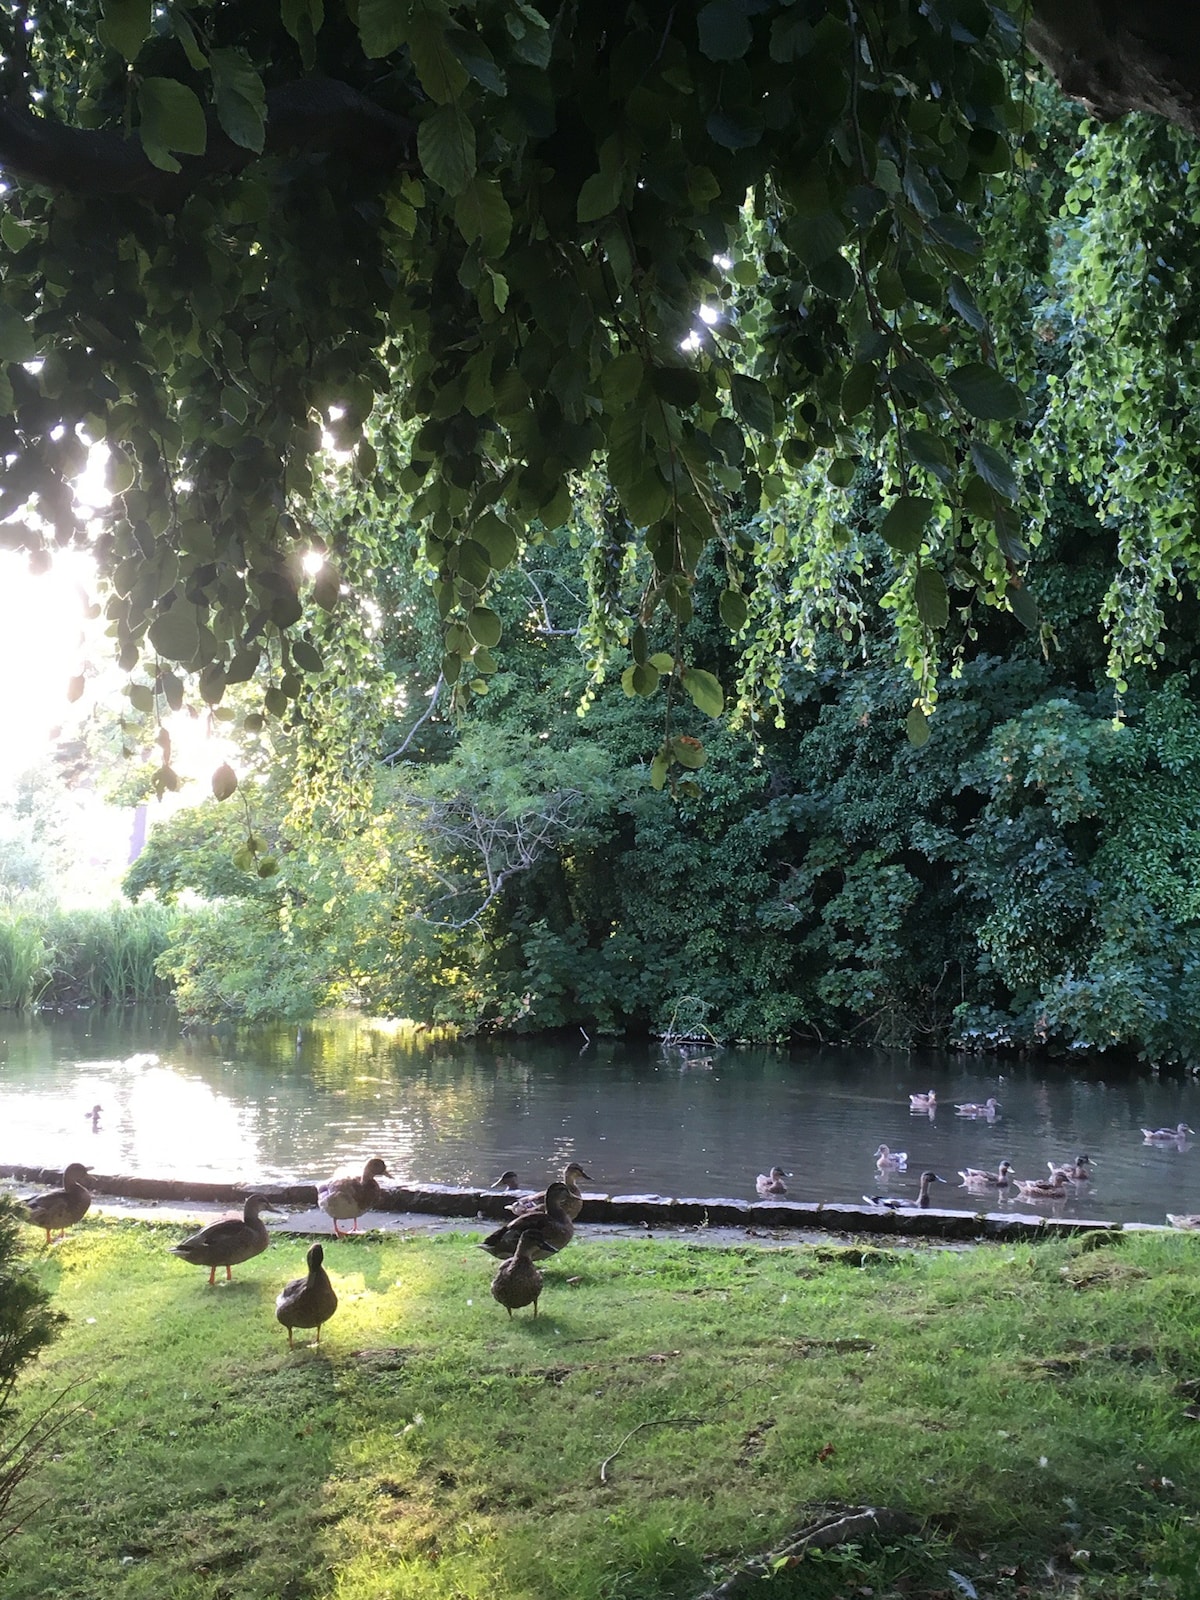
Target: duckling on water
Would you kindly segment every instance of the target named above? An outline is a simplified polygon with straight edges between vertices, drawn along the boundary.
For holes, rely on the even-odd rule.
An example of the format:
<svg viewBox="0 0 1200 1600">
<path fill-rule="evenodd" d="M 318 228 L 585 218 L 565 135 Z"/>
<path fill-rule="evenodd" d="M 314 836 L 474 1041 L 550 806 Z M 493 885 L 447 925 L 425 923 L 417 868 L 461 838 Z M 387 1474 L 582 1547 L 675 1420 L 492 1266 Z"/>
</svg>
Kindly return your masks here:
<svg viewBox="0 0 1200 1600">
<path fill-rule="evenodd" d="M 210 1267 L 209 1286 L 214 1285 L 216 1268 L 225 1266 L 227 1282 L 232 1279 L 231 1265 L 242 1263 L 265 1251 L 269 1244 L 269 1233 L 259 1214 L 264 1210 L 275 1211 L 266 1196 L 253 1193 L 245 1200 L 242 1217 L 225 1218 L 213 1223 L 171 1248 L 171 1252 L 193 1265 Z"/>
<path fill-rule="evenodd" d="M 320 1343 L 321 1328 L 337 1311 L 338 1299 L 323 1264 L 324 1254 L 321 1243 L 313 1243 L 307 1252 L 307 1276 L 289 1281 L 277 1296 L 275 1317 L 287 1329 L 289 1348 L 293 1348 L 293 1329 L 298 1328 L 316 1328 L 316 1344 Z"/>
<path fill-rule="evenodd" d="M 61 1241 L 67 1227 L 81 1220 L 90 1207 L 92 1195 L 83 1182 L 90 1169 L 79 1163 L 70 1163 L 63 1173 L 63 1186 L 30 1198 L 24 1204 L 29 1222 L 45 1230 L 47 1246 L 52 1242 L 51 1235 L 57 1228 Z"/>
<path fill-rule="evenodd" d="M 540 1259 L 556 1252 L 556 1248 L 533 1230 L 526 1230 L 520 1235 L 515 1253 L 501 1264 L 492 1281 L 491 1292 L 494 1298 L 507 1309 L 510 1320 L 514 1310 L 532 1304 L 534 1319 L 538 1313 L 538 1299 L 544 1286 L 544 1276 L 535 1264 L 535 1249 Z"/>
</svg>

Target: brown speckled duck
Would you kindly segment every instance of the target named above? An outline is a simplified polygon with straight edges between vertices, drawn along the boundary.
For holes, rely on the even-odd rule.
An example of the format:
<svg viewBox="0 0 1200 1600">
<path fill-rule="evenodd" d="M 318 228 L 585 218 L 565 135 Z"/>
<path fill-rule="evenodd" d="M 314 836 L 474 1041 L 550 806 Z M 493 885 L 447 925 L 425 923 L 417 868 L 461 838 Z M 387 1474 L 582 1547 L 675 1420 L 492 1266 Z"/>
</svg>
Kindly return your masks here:
<svg viewBox="0 0 1200 1600">
<path fill-rule="evenodd" d="M 278 1296 L 276 1303 L 276 1319 L 287 1329 L 289 1348 L 293 1348 L 293 1329 L 297 1328 L 316 1328 L 316 1344 L 320 1343 L 321 1328 L 337 1311 L 338 1299 L 323 1264 L 324 1254 L 321 1243 L 313 1243 L 307 1252 L 307 1276 L 289 1281 Z"/>
<path fill-rule="evenodd" d="M 361 1176 L 346 1176 L 332 1179 L 318 1188 L 318 1206 L 333 1220 L 335 1237 L 345 1237 L 338 1223 L 344 1220 L 353 1220 L 353 1231 L 357 1232 L 359 1216 L 372 1209 L 379 1200 L 380 1190 L 377 1180 L 379 1176 L 391 1176 L 382 1157 L 373 1157 L 366 1162 Z"/>
<path fill-rule="evenodd" d="M 510 1319 L 514 1310 L 532 1304 L 535 1319 L 538 1313 L 538 1300 L 544 1284 L 543 1275 L 535 1264 L 535 1249 L 539 1259 L 555 1253 L 556 1247 L 549 1244 L 541 1234 L 528 1230 L 521 1234 L 514 1254 L 502 1263 L 492 1280 L 491 1291 L 494 1298 L 507 1309 Z"/>
<path fill-rule="evenodd" d="M 564 1169 L 561 1183 L 569 1192 L 564 1208 L 572 1222 L 578 1218 L 582 1209 L 583 1201 L 577 1180 L 593 1181 L 578 1162 L 572 1161 Z M 536 1194 L 523 1196 L 508 1206 L 508 1211 L 515 1216 L 544 1210 L 547 1190 Z"/>
<path fill-rule="evenodd" d="M 58 1230 L 60 1240 L 64 1236 L 66 1228 L 81 1220 L 90 1208 L 92 1197 L 83 1181 L 90 1169 L 79 1163 L 71 1163 L 63 1173 L 63 1186 L 30 1198 L 23 1204 L 30 1223 L 46 1230 L 46 1244 L 52 1243 L 52 1231 Z"/>
<path fill-rule="evenodd" d="M 209 1286 L 214 1285 L 216 1268 L 225 1266 L 227 1282 L 232 1279 L 232 1264 L 240 1264 L 267 1250 L 269 1242 L 269 1233 L 259 1214 L 264 1210 L 272 1210 L 269 1200 L 263 1194 L 252 1194 L 245 1200 L 242 1217 L 225 1218 L 213 1223 L 171 1248 L 171 1252 L 193 1265 L 210 1267 Z"/>
<path fill-rule="evenodd" d="M 565 1247 L 574 1238 L 574 1224 L 566 1209 L 569 1192 L 564 1184 L 556 1181 L 547 1188 L 544 1209 L 519 1215 L 495 1230 L 482 1241 L 481 1247 L 501 1260 L 515 1255 L 523 1234 L 531 1234 L 533 1243 L 528 1247 L 532 1260 L 540 1259 Z"/>
</svg>

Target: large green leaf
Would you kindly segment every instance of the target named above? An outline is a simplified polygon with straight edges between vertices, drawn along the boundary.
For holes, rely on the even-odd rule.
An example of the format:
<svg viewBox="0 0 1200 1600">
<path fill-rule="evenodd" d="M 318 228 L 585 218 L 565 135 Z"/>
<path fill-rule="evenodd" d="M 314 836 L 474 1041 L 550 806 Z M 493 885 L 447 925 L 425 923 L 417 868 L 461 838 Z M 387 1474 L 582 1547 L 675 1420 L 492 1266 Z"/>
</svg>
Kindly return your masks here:
<svg viewBox="0 0 1200 1600">
<path fill-rule="evenodd" d="M 476 173 L 456 200 L 455 219 L 459 230 L 468 243 L 480 241 L 485 256 L 493 259 L 503 255 L 508 245 L 512 228 L 512 213 L 497 181 Z"/>
<path fill-rule="evenodd" d="M 370 59 L 389 55 L 403 43 L 406 37 L 408 18 L 408 7 L 397 0 L 359 0 L 357 11 L 358 29 L 364 52 Z"/>
<path fill-rule="evenodd" d="M 724 694 L 719 680 L 712 674 L 704 670 L 695 668 L 684 668 L 682 674 L 683 685 L 696 707 L 711 718 L 720 716 L 724 706 Z"/>
<path fill-rule="evenodd" d="M 469 81 L 468 72 L 451 47 L 448 36 L 451 21 L 443 7 L 422 3 L 414 8 L 408 26 L 407 44 L 423 89 L 435 102 L 444 103 L 458 98 Z"/>
<path fill-rule="evenodd" d="M 198 155 L 203 154 L 207 144 L 207 126 L 202 106 L 193 91 L 171 78 L 149 77 L 142 80 L 137 95 L 140 117 L 139 134 L 146 155 L 154 165 L 165 171 L 178 172 L 181 168 L 170 152 Z"/>
<path fill-rule="evenodd" d="M 457 196 L 465 190 L 476 170 L 476 142 L 474 126 L 461 107 L 452 102 L 439 107 L 421 122 L 418 132 L 418 153 L 426 176 L 450 194 Z"/>
<path fill-rule="evenodd" d="M 947 588 L 941 573 L 937 568 L 926 564 L 919 567 L 914 584 L 914 597 L 918 613 L 923 623 L 928 627 L 939 629 L 946 626 L 949 616 L 949 598 Z"/>
<path fill-rule="evenodd" d="M 151 0 L 104 0 L 103 19 L 97 28 L 101 40 L 131 63 L 135 61 L 151 30 Z"/>
<path fill-rule="evenodd" d="M 902 495 L 895 502 L 885 516 L 880 527 L 880 535 L 891 548 L 902 554 L 915 553 L 920 547 L 925 530 L 934 509 L 934 503 L 925 497 Z"/>
<path fill-rule="evenodd" d="M 1011 501 L 1017 500 L 1020 490 L 1014 471 L 1006 458 L 984 441 L 972 441 L 970 449 L 972 461 L 978 473 L 991 488 Z"/>
<path fill-rule="evenodd" d="M 217 116 L 223 130 L 236 144 L 259 153 L 264 147 L 265 124 L 265 93 L 262 79 L 244 52 L 236 49 L 219 49 L 211 52 L 210 59 Z"/>
<path fill-rule="evenodd" d="M 732 399 L 735 411 L 745 424 L 761 433 L 769 435 L 775 432 L 775 409 L 771 393 L 761 381 L 741 373 L 734 373 L 731 382 Z"/>
<path fill-rule="evenodd" d="M 0 303 L 0 361 L 11 362 L 24 362 L 32 359 L 36 354 L 36 343 L 30 322 L 10 306 Z"/>
<path fill-rule="evenodd" d="M 710 0 L 697 14 L 697 25 L 701 52 L 712 61 L 729 62 L 740 60 L 748 51 L 753 35 L 742 4 L 737 0 Z"/>
<path fill-rule="evenodd" d="M 987 420 L 1011 420 L 1023 415 L 1024 401 L 1019 389 L 993 368 L 983 363 L 971 363 L 955 369 L 948 377 L 949 386 L 966 411 L 974 417 Z"/>
<path fill-rule="evenodd" d="M 192 664 L 199 648 L 200 638 L 195 607 L 184 601 L 176 601 L 170 609 L 155 619 L 148 631 L 149 642 L 159 656 L 168 661 Z"/>
</svg>

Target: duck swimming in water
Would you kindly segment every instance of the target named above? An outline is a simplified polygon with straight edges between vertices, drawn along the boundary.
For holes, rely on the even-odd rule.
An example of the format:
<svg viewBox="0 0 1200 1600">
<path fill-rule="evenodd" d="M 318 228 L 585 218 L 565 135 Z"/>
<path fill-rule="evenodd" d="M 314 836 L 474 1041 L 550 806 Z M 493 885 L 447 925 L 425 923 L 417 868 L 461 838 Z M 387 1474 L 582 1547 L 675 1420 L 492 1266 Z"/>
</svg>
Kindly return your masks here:
<svg viewBox="0 0 1200 1600">
<path fill-rule="evenodd" d="M 1091 1159 L 1087 1153 L 1081 1153 L 1071 1163 L 1063 1163 L 1047 1162 L 1052 1181 L 1060 1175 L 1065 1176 L 1070 1183 L 1090 1182 L 1093 1176 L 1090 1165 Z"/>
<path fill-rule="evenodd" d="M 956 1104 L 956 1114 L 961 1117 L 970 1118 L 977 1118 L 982 1117 L 992 1120 L 1000 1108 L 1000 1103 L 990 1096 L 985 1103 L 969 1103 Z"/>
<path fill-rule="evenodd" d="M 926 1170 L 920 1175 L 919 1193 L 917 1198 L 885 1196 L 863 1196 L 866 1203 L 872 1206 L 897 1211 L 916 1208 L 929 1208 L 931 1203 L 929 1190 L 933 1182 L 945 1183 L 947 1181 L 931 1170 Z"/>
<path fill-rule="evenodd" d="M 1141 1131 L 1144 1141 L 1148 1143 L 1180 1143 L 1195 1132 L 1186 1123 L 1180 1122 L 1176 1129 L 1164 1128 L 1153 1130 L 1142 1128 Z"/>
<path fill-rule="evenodd" d="M 936 1109 L 937 1101 L 936 1093 L 932 1090 L 924 1093 L 909 1094 L 910 1111 L 932 1111 Z"/>
<path fill-rule="evenodd" d="M 1071 1182 L 1063 1172 L 1049 1179 L 1015 1180 L 1015 1188 L 1022 1199 L 1064 1199 Z"/>
<path fill-rule="evenodd" d="M 765 1197 L 786 1195 L 788 1191 L 785 1179 L 792 1175 L 777 1165 L 772 1167 L 768 1173 L 758 1175 L 756 1179 L 756 1190 L 758 1194 Z"/>
<path fill-rule="evenodd" d="M 1006 1160 L 1001 1162 L 997 1171 L 993 1173 L 985 1170 L 968 1168 L 960 1170 L 959 1175 L 965 1187 L 989 1187 L 1004 1188 L 1010 1184 L 1013 1165 Z"/>
</svg>

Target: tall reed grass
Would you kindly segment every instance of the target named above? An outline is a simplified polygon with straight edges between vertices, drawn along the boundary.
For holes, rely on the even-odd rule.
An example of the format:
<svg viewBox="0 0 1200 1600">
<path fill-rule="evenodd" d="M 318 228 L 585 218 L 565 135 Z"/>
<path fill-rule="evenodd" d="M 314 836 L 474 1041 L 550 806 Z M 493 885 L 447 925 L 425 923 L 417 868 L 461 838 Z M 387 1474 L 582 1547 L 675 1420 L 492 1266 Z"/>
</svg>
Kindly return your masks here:
<svg viewBox="0 0 1200 1600">
<path fill-rule="evenodd" d="M 0 907 L 0 1009 L 26 1009 L 41 1004 L 60 1006 L 141 1003 L 170 996 L 170 983 L 156 973 L 156 964 L 168 943 L 176 913 L 156 904 L 114 905 L 105 908 L 43 909 Z"/>
</svg>

